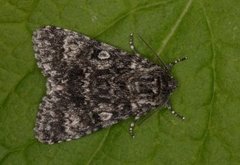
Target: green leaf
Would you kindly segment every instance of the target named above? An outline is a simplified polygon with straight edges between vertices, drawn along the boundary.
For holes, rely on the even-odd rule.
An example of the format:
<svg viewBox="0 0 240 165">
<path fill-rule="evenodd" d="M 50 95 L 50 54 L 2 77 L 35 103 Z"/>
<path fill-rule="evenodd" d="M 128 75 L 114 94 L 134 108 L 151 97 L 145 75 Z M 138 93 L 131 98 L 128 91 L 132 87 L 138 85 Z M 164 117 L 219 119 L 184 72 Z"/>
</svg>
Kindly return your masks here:
<svg viewBox="0 0 240 165">
<path fill-rule="evenodd" d="M 239 129 L 240 123 L 240 115 L 239 111 L 240 101 L 240 54 L 240 0 L 234 0 L 130 0 L 101 0 L 97 1 L 89 0 L 51 0 L 0 0 L 0 164 L 7 164 L 124 164 L 176 164 L 180 165 L 197 164 L 240 164 L 240 133 Z M 128 37 L 131 32 L 138 33 L 161 55 L 164 61 L 169 62 L 179 57 L 188 56 L 189 60 L 175 66 L 173 72 L 174 77 L 179 81 L 179 87 L 171 97 L 174 109 L 186 117 L 186 121 L 182 122 L 163 109 L 154 113 L 141 124 L 136 126 L 136 138 L 132 140 L 128 133 L 128 127 L 131 121 L 127 120 L 111 127 L 74 141 L 51 145 L 41 144 L 34 137 L 33 129 L 38 106 L 46 90 L 45 86 L 46 80 L 42 75 L 37 67 L 32 48 L 31 36 L 35 29 L 45 25 L 55 25 L 77 31 L 123 49 L 129 51 Z M 154 61 L 154 55 L 138 40 L 136 46 L 143 56 Z"/>
</svg>

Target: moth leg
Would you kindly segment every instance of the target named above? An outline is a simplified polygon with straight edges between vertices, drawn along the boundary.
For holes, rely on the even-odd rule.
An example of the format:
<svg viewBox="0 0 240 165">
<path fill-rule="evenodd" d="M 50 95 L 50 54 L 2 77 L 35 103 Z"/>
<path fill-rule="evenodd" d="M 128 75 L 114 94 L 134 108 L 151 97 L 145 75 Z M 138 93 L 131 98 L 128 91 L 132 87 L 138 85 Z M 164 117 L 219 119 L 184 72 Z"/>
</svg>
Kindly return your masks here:
<svg viewBox="0 0 240 165">
<path fill-rule="evenodd" d="M 130 33 L 129 42 L 130 47 L 134 53 L 135 55 L 140 56 L 135 47 L 134 42 L 134 38 L 133 33 Z"/>
<path fill-rule="evenodd" d="M 177 64 L 178 63 L 188 59 L 187 57 L 182 57 L 184 58 L 179 58 L 172 62 L 168 64 L 168 68 L 169 66 L 170 68 Z"/>
<path fill-rule="evenodd" d="M 182 115 L 173 110 L 171 105 L 168 103 L 167 106 L 167 108 L 171 113 L 172 114 L 177 117 L 183 120 L 185 120 L 185 117 Z"/>
<path fill-rule="evenodd" d="M 134 118 L 134 119 L 130 125 L 129 129 L 129 133 L 133 139 L 134 137 L 135 139 L 135 134 L 134 130 L 136 122 L 140 119 L 140 115 L 136 115 Z"/>
</svg>

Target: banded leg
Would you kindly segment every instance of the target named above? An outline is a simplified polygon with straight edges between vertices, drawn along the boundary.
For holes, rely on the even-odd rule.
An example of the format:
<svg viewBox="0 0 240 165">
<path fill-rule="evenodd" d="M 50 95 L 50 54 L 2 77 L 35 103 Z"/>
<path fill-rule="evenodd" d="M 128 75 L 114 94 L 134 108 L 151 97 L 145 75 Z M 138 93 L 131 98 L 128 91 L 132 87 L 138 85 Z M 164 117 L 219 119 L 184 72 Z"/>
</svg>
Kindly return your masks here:
<svg viewBox="0 0 240 165">
<path fill-rule="evenodd" d="M 172 114 L 177 117 L 183 120 L 185 120 L 185 117 L 182 115 L 173 110 L 170 104 L 168 102 L 167 108 L 171 113 Z"/>
<path fill-rule="evenodd" d="M 134 130 L 136 122 L 140 119 L 140 116 L 139 115 L 135 116 L 135 117 L 131 124 L 130 125 L 129 129 L 129 133 L 133 139 L 134 137 L 135 139 L 135 135 Z"/>
<path fill-rule="evenodd" d="M 139 54 L 136 49 L 134 43 L 134 38 L 133 33 L 131 33 L 129 38 L 129 42 L 130 48 L 131 48 L 135 55 L 139 56 Z"/>
<path fill-rule="evenodd" d="M 176 60 L 168 64 L 168 68 L 169 66 L 170 68 L 177 64 L 178 63 L 188 59 L 187 57 L 183 57 L 183 58 L 176 59 Z"/>
</svg>

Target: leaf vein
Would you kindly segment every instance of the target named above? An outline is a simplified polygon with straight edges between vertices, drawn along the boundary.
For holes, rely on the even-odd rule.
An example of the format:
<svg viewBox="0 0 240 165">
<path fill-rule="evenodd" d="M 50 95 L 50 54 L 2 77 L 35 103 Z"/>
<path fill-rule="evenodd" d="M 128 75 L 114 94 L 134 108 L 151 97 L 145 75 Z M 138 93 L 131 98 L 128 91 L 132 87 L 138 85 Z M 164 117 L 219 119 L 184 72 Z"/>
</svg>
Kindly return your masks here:
<svg viewBox="0 0 240 165">
<path fill-rule="evenodd" d="M 109 128 L 107 132 L 103 138 L 98 146 L 95 151 L 91 156 L 87 163 L 87 165 L 90 165 L 91 163 L 94 159 L 94 158 L 101 149 L 103 146 L 109 134 L 111 128 Z"/>
<path fill-rule="evenodd" d="M 191 6 L 192 2 L 192 0 L 189 0 L 181 13 L 179 17 L 176 21 L 174 25 L 172 27 L 170 31 L 162 42 L 162 43 L 161 47 L 157 50 L 157 54 L 160 55 L 164 50 L 170 40 L 175 33 L 179 26 L 186 14 L 189 10 Z"/>
</svg>

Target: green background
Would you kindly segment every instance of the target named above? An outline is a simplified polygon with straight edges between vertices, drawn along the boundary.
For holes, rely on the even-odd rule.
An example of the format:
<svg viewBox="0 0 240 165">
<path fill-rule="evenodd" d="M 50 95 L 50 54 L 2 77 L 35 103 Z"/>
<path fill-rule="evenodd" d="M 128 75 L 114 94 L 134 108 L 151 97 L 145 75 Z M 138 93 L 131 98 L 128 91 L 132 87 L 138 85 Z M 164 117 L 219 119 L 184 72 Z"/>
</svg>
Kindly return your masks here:
<svg viewBox="0 0 240 165">
<path fill-rule="evenodd" d="M 240 0 L 235 0 L 0 0 L 0 163 L 5 165 L 10 164 L 59 164 L 155 164 L 170 165 L 209 164 L 213 165 L 240 164 L 240 92 L 239 88 L 240 78 Z M 124 121 L 111 127 L 74 141 L 51 145 L 41 144 L 34 137 L 33 129 L 38 106 L 46 90 L 45 85 L 46 80 L 37 67 L 32 48 L 31 36 L 34 30 L 45 25 L 55 25 L 77 31 L 130 52 L 128 37 L 131 32 L 138 33 L 159 53 L 165 62 L 169 62 L 179 57 L 188 56 L 189 60 L 175 66 L 173 70 L 173 75 L 179 81 L 179 86 L 171 97 L 174 109 L 186 117 L 184 122 L 174 117 L 166 110 L 157 111 L 136 127 L 136 137 L 133 141 L 127 132 L 131 120 Z M 138 39 L 136 45 L 142 56 L 154 61 L 154 55 Z"/>
</svg>

